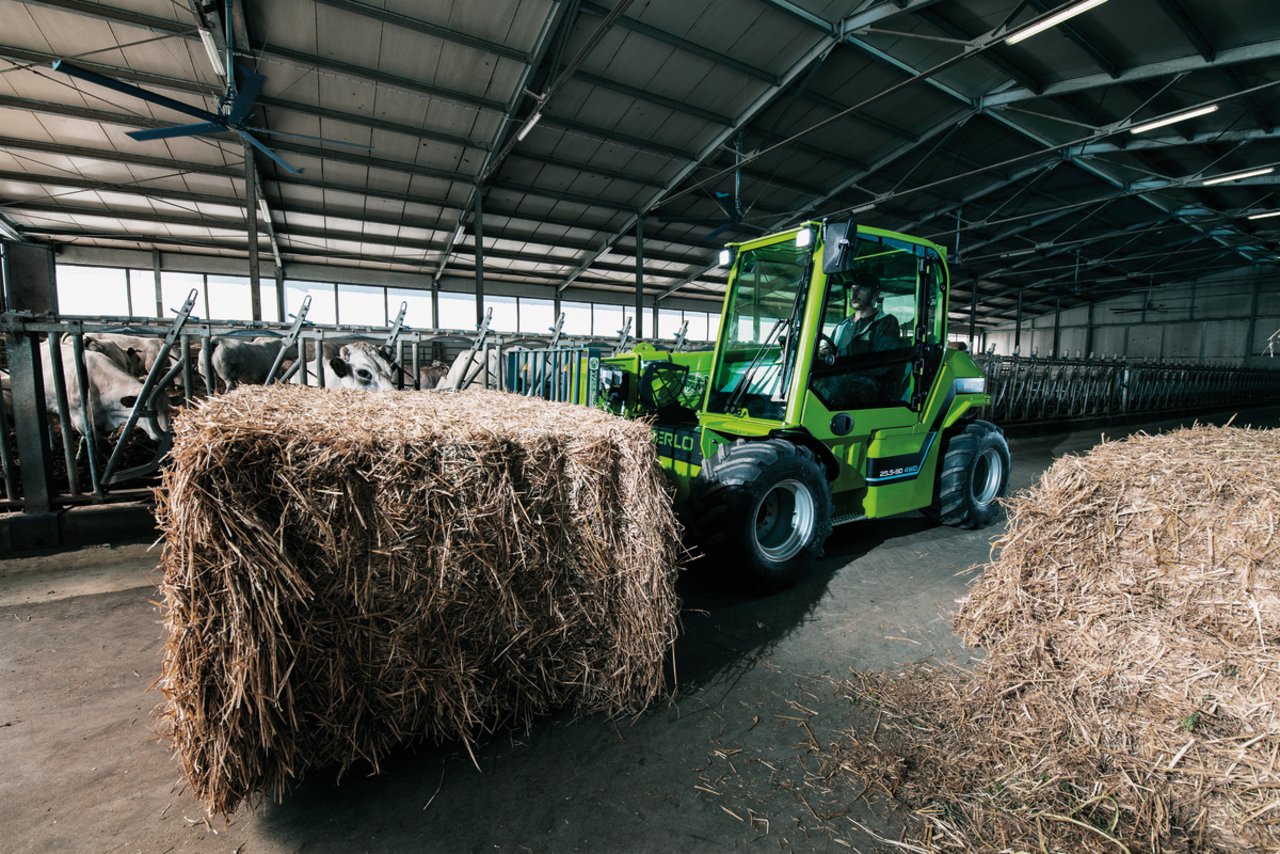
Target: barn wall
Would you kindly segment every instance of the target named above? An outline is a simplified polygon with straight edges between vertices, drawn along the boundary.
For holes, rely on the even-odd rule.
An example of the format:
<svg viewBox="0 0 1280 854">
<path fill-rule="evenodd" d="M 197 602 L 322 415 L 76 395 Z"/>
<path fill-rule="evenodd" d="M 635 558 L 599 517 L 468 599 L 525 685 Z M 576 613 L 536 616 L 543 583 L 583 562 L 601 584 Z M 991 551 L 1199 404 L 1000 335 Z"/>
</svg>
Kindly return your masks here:
<svg viewBox="0 0 1280 854">
<path fill-rule="evenodd" d="M 1094 303 L 1091 323 L 1088 305 L 1060 312 L 1058 356 L 1066 357 L 1096 357 L 1206 361 L 1280 368 L 1280 363 L 1265 355 L 1269 337 L 1280 329 L 1280 276 L 1273 267 L 1258 268 L 1256 272 L 1219 275 Z M 1054 312 L 1022 320 L 1020 354 L 1053 355 Z M 1015 324 L 1007 324 L 988 331 L 985 345 L 1003 356 L 1015 352 Z M 1276 359 L 1280 359 L 1280 334 L 1275 341 Z"/>
</svg>

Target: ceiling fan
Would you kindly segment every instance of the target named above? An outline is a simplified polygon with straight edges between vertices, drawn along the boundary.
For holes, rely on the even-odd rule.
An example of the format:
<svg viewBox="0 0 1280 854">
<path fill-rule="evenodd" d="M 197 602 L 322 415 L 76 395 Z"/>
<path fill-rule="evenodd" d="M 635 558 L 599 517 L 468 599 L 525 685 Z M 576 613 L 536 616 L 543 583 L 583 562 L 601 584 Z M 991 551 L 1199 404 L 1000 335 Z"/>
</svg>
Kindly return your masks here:
<svg viewBox="0 0 1280 854">
<path fill-rule="evenodd" d="M 231 12 L 232 0 L 226 0 L 224 13 L 227 59 L 223 66 L 228 87 L 219 100 L 214 113 L 63 60 L 52 62 L 53 69 L 85 81 L 200 119 L 198 123 L 131 131 L 126 135 L 138 141 L 209 135 L 230 132 L 235 134 L 292 174 L 301 174 L 304 169 L 295 167 L 256 137 L 262 135 L 309 140 L 368 150 L 368 146 L 309 135 L 277 131 L 247 124 L 266 77 L 231 62 L 231 47 L 234 43 Z"/>
<path fill-rule="evenodd" d="M 733 193 L 715 191 L 714 199 L 726 215 L 720 218 L 668 216 L 659 217 L 660 221 L 668 223 L 682 223 L 717 226 L 705 239 L 713 244 L 721 234 L 733 228 L 747 229 L 763 233 L 767 231 L 765 227 L 747 222 L 744 220 L 746 214 L 741 203 L 741 136 L 736 136 L 733 145 L 735 156 Z"/>
</svg>

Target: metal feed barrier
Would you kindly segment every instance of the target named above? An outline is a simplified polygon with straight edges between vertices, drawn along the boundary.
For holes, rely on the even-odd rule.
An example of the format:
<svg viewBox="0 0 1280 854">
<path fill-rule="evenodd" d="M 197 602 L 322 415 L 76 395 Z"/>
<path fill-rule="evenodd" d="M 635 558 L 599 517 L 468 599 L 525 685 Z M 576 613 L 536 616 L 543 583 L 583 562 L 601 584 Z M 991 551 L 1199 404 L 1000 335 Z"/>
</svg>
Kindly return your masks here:
<svg viewBox="0 0 1280 854">
<path fill-rule="evenodd" d="M 506 367 L 506 388 L 515 393 L 560 402 L 595 401 L 599 393 L 599 370 L 602 351 L 594 348 L 580 347 L 576 348 L 552 348 L 508 351 Z"/>
<path fill-rule="evenodd" d="M 271 337 L 279 341 L 269 380 L 322 385 L 325 372 L 317 369 L 325 345 L 360 339 L 376 344 L 392 357 L 398 389 L 435 389 L 441 373 L 458 360 L 469 366 L 454 378 L 457 387 L 505 388 L 509 352 L 526 353 L 561 342 L 558 326 L 543 335 L 494 333 L 484 324 L 474 331 L 411 330 L 403 326 L 404 310 L 389 327 L 316 327 L 307 321 L 309 302 L 304 302 L 290 323 L 209 322 L 190 315 L 195 300 L 190 297 L 171 323 L 118 317 L 66 321 L 22 312 L 0 313 L 0 368 L 4 369 L 4 407 L 0 409 L 0 477 L 3 487 L 0 510 L 44 514 L 73 506 L 149 499 L 172 436 L 160 421 L 158 408 L 188 406 L 201 397 L 223 390 L 216 380 L 211 356 L 213 339 Z M 103 333 L 127 334 L 160 342 L 161 353 L 145 377 L 139 377 L 140 391 L 123 428 L 108 432 L 91 411 L 87 337 Z M 553 376 L 596 377 L 597 372 L 568 371 L 563 363 L 537 368 L 548 383 Z M 614 352 L 624 341 L 587 341 L 594 354 Z M 133 441 L 145 425 L 160 437 L 158 442 Z M 566 400 L 578 390 L 570 384 L 560 392 Z M 84 434 L 61 425 L 84 424 Z M 50 376 L 50 396 L 46 401 L 45 370 Z"/>
<path fill-rule="evenodd" d="M 992 403 L 986 408 L 984 417 L 1001 424 L 1112 418 L 1146 414 L 1173 413 L 1242 404 L 1258 404 L 1280 399 L 1280 370 L 1256 369 L 1188 363 L 1094 359 L 1066 359 L 978 354 L 977 361 L 987 378 Z"/>
</svg>

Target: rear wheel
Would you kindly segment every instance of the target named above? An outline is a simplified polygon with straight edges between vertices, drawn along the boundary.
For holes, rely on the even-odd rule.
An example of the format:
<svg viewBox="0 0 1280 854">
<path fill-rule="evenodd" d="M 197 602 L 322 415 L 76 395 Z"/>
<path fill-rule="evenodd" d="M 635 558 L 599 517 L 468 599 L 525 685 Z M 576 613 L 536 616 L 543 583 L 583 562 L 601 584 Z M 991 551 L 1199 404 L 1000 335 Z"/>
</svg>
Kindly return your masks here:
<svg viewBox="0 0 1280 854">
<path fill-rule="evenodd" d="M 699 544 L 708 557 L 736 577 L 745 576 L 749 586 L 757 590 L 777 590 L 793 584 L 822 553 L 823 544 L 831 532 L 831 497 L 826 475 L 811 451 L 787 441 L 777 440 L 741 441 L 721 449 L 705 463 L 693 486 L 694 527 Z"/>
<path fill-rule="evenodd" d="M 989 422 L 976 420 L 968 423 L 962 431 L 950 437 L 941 463 L 936 500 L 928 514 L 944 524 L 971 529 L 984 527 L 994 521 L 1000 512 L 999 499 L 1006 494 L 1011 463 L 1009 447 L 1001 430 Z"/>
</svg>

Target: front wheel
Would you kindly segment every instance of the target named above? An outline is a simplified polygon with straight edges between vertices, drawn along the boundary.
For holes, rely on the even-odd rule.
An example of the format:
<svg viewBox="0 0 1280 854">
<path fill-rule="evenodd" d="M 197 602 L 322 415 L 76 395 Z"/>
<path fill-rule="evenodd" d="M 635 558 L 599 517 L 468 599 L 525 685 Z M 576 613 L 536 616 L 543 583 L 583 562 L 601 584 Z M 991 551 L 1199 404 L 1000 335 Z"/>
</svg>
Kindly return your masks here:
<svg viewBox="0 0 1280 854">
<path fill-rule="evenodd" d="M 950 437 L 941 464 L 935 503 L 928 513 L 942 523 L 957 527 L 974 529 L 988 526 L 999 514 L 999 499 L 1006 494 L 1011 464 L 1011 458 L 1007 442 L 1001 430 L 990 422 L 975 420 L 968 423 L 962 431 Z"/>
<path fill-rule="evenodd" d="M 739 441 L 723 447 L 705 463 L 693 486 L 694 525 L 699 543 L 709 558 L 736 575 L 744 576 L 749 586 L 757 590 L 776 590 L 792 585 L 822 553 L 822 545 L 831 532 L 832 507 L 829 483 L 813 452 L 784 440 Z"/>
</svg>

